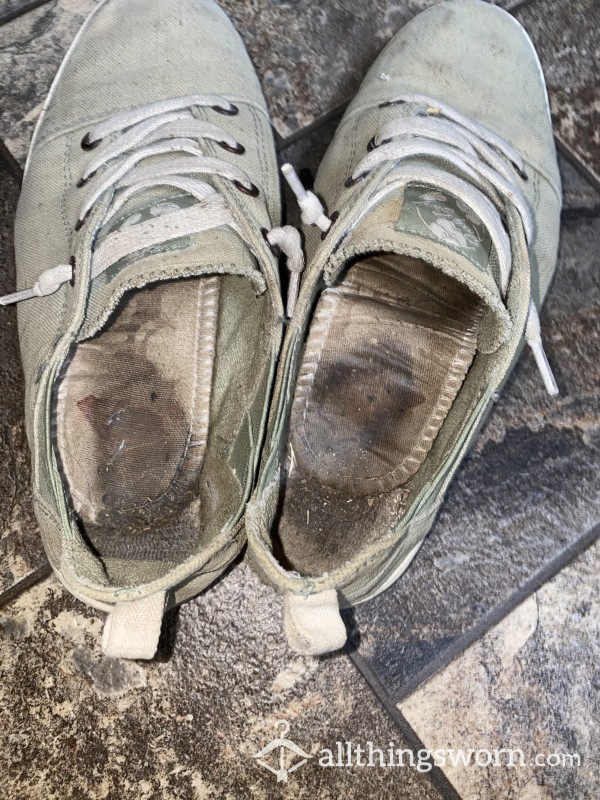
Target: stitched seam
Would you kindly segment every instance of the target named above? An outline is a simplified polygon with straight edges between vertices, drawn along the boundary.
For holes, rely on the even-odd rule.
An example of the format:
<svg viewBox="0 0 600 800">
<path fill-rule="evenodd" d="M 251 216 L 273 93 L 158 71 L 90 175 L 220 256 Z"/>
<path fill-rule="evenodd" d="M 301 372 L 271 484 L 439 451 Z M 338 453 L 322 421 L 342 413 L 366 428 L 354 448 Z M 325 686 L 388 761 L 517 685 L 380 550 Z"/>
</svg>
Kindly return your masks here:
<svg viewBox="0 0 600 800">
<path fill-rule="evenodd" d="M 303 440 L 305 447 L 304 452 L 309 451 L 316 462 L 317 458 L 309 442 L 306 431 L 306 418 L 310 396 L 313 390 L 317 369 L 320 362 L 337 306 L 340 299 L 338 295 L 328 294 L 321 298 L 326 301 L 326 307 L 316 314 L 312 324 L 317 323 L 317 328 L 320 321 L 319 317 L 324 318 L 325 322 L 325 327 L 322 333 L 317 338 L 317 349 L 312 355 L 312 359 L 306 370 L 306 360 L 308 353 L 307 349 L 303 352 L 301 369 L 296 382 L 296 394 L 292 408 L 292 425 L 298 416 L 302 418 L 297 422 L 298 428 L 298 434 Z M 300 384 L 300 380 L 306 376 L 310 377 L 307 384 Z M 293 409 L 298 401 L 298 409 Z"/>
</svg>

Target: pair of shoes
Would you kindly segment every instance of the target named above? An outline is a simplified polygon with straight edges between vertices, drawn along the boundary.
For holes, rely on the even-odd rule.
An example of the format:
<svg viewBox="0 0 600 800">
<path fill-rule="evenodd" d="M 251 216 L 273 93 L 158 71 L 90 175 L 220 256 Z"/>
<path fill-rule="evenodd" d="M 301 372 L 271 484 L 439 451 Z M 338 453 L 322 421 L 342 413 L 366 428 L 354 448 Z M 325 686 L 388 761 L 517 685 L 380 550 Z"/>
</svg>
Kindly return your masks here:
<svg viewBox="0 0 600 800">
<path fill-rule="evenodd" d="M 284 628 L 296 652 L 318 654 L 342 647 L 347 637 L 339 606 L 362 602 L 386 589 L 407 567 L 433 523 L 447 487 L 527 340 L 551 395 L 557 391 L 541 343 L 538 313 L 555 267 L 561 194 L 546 93 L 539 61 L 525 32 L 509 14 L 480 0 L 452 0 L 422 13 L 397 34 L 376 61 L 343 118 L 316 177 L 316 194 L 305 191 L 289 164 L 282 169 L 302 209 L 307 267 L 299 231 L 281 224 L 280 186 L 269 116 L 252 64 L 231 22 L 212 0 L 103 0 L 84 25 L 59 70 L 36 129 L 26 167 L 16 226 L 18 291 L 0 303 L 18 302 L 19 333 L 26 386 L 26 423 L 32 454 L 35 509 L 48 556 L 62 583 L 80 600 L 109 613 L 103 636 L 104 652 L 114 657 L 153 658 L 164 611 L 210 586 L 247 544 L 247 558 L 260 577 L 284 595 Z M 285 310 L 277 267 L 282 253 L 291 273 Z"/>
</svg>

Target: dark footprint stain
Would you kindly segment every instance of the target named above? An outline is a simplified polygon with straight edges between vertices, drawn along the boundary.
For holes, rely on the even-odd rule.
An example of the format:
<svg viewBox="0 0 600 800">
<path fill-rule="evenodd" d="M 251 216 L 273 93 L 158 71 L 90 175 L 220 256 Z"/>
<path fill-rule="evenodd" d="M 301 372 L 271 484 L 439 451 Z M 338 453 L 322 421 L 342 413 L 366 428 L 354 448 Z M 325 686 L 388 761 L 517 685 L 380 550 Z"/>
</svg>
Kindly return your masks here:
<svg viewBox="0 0 600 800">
<path fill-rule="evenodd" d="M 308 334 L 291 416 L 285 479 L 275 529 L 276 555 L 286 567 L 314 576 L 339 567 L 372 541 L 386 534 L 402 514 L 410 493 L 410 479 L 419 469 L 475 356 L 480 303 L 468 289 L 422 261 L 393 255 L 376 254 L 352 264 L 339 285 L 322 293 Z"/>
<path fill-rule="evenodd" d="M 198 289 L 189 282 L 164 283 L 149 291 L 143 290 L 127 295 L 107 327 L 96 336 L 78 345 L 62 380 L 65 385 L 62 402 L 64 418 L 58 429 L 64 431 L 57 448 L 68 487 L 88 542 L 100 555 L 121 558 L 159 558 L 168 560 L 191 554 L 200 534 L 200 519 L 197 506 L 198 484 L 203 461 L 191 447 L 190 406 L 183 407 L 179 396 L 193 385 L 186 380 L 183 389 L 170 379 L 180 369 L 196 370 L 192 350 L 186 363 L 173 362 L 171 343 L 181 324 L 195 329 Z M 182 308 L 180 318 L 173 319 L 173 307 Z M 182 343 L 177 352 L 185 355 L 186 349 Z"/>
</svg>

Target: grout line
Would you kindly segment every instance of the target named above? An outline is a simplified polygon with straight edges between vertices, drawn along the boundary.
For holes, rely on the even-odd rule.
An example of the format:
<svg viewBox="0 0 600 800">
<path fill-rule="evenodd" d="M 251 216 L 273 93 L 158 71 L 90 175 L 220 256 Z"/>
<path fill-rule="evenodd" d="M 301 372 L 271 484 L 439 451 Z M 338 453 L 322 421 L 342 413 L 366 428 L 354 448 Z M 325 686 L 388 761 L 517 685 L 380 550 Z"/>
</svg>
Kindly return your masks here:
<svg viewBox="0 0 600 800">
<path fill-rule="evenodd" d="M 561 223 L 568 222 L 573 220 L 588 219 L 597 219 L 600 215 L 600 201 L 592 206 L 582 206 L 566 208 L 563 208 L 561 212 Z"/>
<path fill-rule="evenodd" d="M 580 158 L 570 146 L 563 142 L 556 133 L 554 137 L 557 149 L 565 158 L 580 174 L 590 185 L 595 191 L 600 192 L 600 179 L 593 172 Z"/>
<path fill-rule="evenodd" d="M 30 0 L 0 15 L 0 26 L 10 22 L 26 13 L 35 9 L 51 1 L 52 0 Z"/>
<path fill-rule="evenodd" d="M 493 627 L 500 622 L 517 607 L 553 578 L 564 568 L 591 546 L 600 538 L 600 524 L 597 524 L 527 581 L 505 601 L 494 608 L 480 620 L 478 624 L 456 639 L 424 668 L 415 678 L 409 681 L 399 690 L 389 697 L 393 703 L 401 703 L 435 675 L 441 671 L 460 656 L 474 643 L 481 638 Z"/>
<path fill-rule="evenodd" d="M 277 144 L 277 148 L 278 152 L 306 136 L 330 121 L 330 120 L 343 113 L 346 108 L 349 104 L 351 100 L 346 100 L 323 114 L 307 125 L 295 131 L 286 137 L 279 136 L 279 140 Z"/>
<path fill-rule="evenodd" d="M 504 8 L 507 12 L 512 13 L 519 10 L 535 1 L 533 0 L 517 0 Z"/>
<path fill-rule="evenodd" d="M 6 146 L 4 142 L 0 139 L 0 169 L 3 165 L 9 173 L 18 181 L 19 185 L 21 184 L 23 176 L 23 170 L 15 158 Z"/>
<path fill-rule="evenodd" d="M 420 750 L 428 749 L 419 736 L 402 713 L 396 706 L 385 688 L 366 660 L 355 650 L 346 650 L 346 654 L 356 669 L 372 690 L 399 731 L 408 747 L 416 753 Z M 462 800 L 461 796 L 442 769 L 432 764 L 432 769 L 424 774 L 441 796 L 442 800 Z"/>
<path fill-rule="evenodd" d="M 7 605 L 38 583 L 48 577 L 53 571 L 48 561 L 30 572 L 11 586 L 6 590 L 0 594 L 0 607 Z"/>
<path fill-rule="evenodd" d="M 278 153 L 283 146 L 283 138 L 276 128 L 271 120 L 271 128 L 275 144 L 275 148 Z"/>
</svg>

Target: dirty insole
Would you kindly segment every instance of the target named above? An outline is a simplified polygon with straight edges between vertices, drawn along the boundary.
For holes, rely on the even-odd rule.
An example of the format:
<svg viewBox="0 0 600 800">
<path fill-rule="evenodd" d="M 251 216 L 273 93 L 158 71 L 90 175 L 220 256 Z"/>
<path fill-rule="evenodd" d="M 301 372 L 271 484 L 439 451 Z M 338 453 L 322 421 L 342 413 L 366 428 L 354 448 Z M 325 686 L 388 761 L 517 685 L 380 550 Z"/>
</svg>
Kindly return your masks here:
<svg viewBox="0 0 600 800">
<path fill-rule="evenodd" d="M 406 500 L 404 485 L 424 461 L 475 356 L 481 304 L 468 288 L 423 261 L 393 254 L 375 254 L 352 265 L 339 285 L 324 291 L 319 300 L 304 348 L 290 420 L 286 481 L 282 496 L 278 532 L 281 559 L 289 566 L 307 574 L 319 574 L 342 564 L 393 524 Z"/>
<path fill-rule="evenodd" d="M 61 467 L 74 505 L 89 541 L 102 557 L 173 560 L 190 555 L 199 537 L 200 520 L 196 488 L 206 447 L 219 301 L 219 277 L 208 277 L 162 282 L 127 294 L 105 329 L 91 339 L 78 344 L 62 376 L 56 399 L 56 440 Z"/>
</svg>

